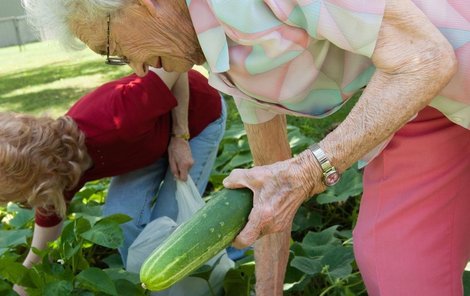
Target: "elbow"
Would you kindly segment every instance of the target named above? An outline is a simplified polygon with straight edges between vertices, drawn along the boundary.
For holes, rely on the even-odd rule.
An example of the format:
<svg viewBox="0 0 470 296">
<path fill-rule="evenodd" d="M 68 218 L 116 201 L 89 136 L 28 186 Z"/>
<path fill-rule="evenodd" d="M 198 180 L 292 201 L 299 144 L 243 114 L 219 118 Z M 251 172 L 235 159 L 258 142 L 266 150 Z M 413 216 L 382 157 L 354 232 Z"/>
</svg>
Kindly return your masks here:
<svg viewBox="0 0 470 296">
<path fill-rule="evenodd" d="M 440 88 L 444 88 L 449 82 L 456 73 L 458 69 L 458 64 L 456 56 L 454 51 L 451 45 L 446 40 L 434 45 L 433 48 L 429 50 L 430 55 L 428 56 L 428 60 L 431 61 L 432 69 L 429 71 L 434 74 L 432 80 L 440 84 Z"/>
<path fill-rule="evenodd" d="M 447 45 L 444 50 L 443 48 L 441 51 L 441 67 L 442 74 L 445 78 L 446 81 L 445 86 L 452 79 L 457 72 L 458 68 L 458 62 L 454 51 L 450 44 L 447 43 Z"/>
</svg>

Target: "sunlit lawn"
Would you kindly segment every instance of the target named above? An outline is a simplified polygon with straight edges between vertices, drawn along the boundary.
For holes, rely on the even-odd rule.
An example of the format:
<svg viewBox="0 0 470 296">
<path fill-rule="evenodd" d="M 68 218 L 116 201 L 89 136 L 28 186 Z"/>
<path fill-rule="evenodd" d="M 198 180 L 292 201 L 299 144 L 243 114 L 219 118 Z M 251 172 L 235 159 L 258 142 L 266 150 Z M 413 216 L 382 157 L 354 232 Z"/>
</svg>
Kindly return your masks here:
<svg viewBox="0 0 470 296">
<path fill-rule="evenodd" d="M 21 52 L 17 47 L 11 47 L 0 49 L 0 111 L 6 111 L 25 112 L 35 114 L 47 113 L 53 116 L 61 115 L 81 96 L 92 89 L 106 82 L 132 72 L 128 66 L 116 67 L 105 65 L 103 58 L 87 49 L 82 51 L 68 52 L 62 48 L 55 42 L 28 43 Z"/>
</svg>

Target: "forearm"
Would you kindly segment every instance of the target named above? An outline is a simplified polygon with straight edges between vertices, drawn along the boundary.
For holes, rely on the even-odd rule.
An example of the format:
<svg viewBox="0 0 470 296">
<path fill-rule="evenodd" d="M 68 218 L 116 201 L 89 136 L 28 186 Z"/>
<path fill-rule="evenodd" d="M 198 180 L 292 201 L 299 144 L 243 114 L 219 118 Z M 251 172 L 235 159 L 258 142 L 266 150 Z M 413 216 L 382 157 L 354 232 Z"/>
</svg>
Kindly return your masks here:
<svg viewBox="0 0 470 296">
<path fill-rule="evenodd" d="M 290 236 L 290 229 L 285 231 L 264 236 L 257 240 L 255 244 L 256 276 L 256 294 L 262 296 L 282 295 L 285 272 L 288 259 Z M 286 120 L 285 116 L 277 116 L 272 120 L 264 124 L 252 125 L 245 125 L 255 165 L 264 165 L 291 158 L 291 151 L 288 143 L 286 127 Z"/>
<path fill-rule="evenodd" d="M 377 69 L 367 87 L 356 105 L 341 125 L 328 135 L 320 144 L 338 170 L 343 171 L 393 134 L 431 101 L 448 82 L 454 74 L 456 66 L 455 57 L 451 46 L 441 34 L 411 2 L 402 0 L 387 1 L 385 14 L 377 45 L 372 58 Z"/>
<path fill-rule="evenodd" d="M 153 72 L 159 76 L 159 77 L 170 90 L 175 97 L 178 103 L 176 107 L 172 109 L 172 131 L 174 134 L 181 135 L 187 134 L 189 130 L 188 127 L 188 121 L 189 91 L 189 87 L 188 74 L 186 73 L 167 72 L 162 69 L 151 67 L 148 69 Z"/>
<path fill-rule="evenodd" d="M 35 224 L 31 246 L 32 247 L 24 261 L 23 265 L 29 268 L 36 264 L 40 259 L 32 250 L 33 247 L 37 249 L 42 250 L 46 248 L 48 243 L 53 241 L 57 239 L 61 233 L 63 222 L 55 226 L 51 227 L 43 227 Z"/>
<path fill-rule="evenodd" d="M 172 111 L 172 133 L 178 136 L 189 135 L 188 120 L 189 97 L 190 95 L 189 91 L 189 87 L 188 74 L 183 72 L 176 81 L 172 89 L 172 93 L 176 98 L 179 104 Z"/>
</svg>

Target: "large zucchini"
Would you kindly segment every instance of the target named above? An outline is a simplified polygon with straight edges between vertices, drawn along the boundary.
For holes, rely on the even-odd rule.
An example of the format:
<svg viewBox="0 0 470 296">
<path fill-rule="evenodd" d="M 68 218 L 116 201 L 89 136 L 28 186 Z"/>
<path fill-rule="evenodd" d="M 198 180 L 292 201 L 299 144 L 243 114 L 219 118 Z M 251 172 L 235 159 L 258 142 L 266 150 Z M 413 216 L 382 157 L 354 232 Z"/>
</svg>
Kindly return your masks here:
<svg viewBox="0 0 470 296">
<path fill-rule="evenodd" d="M 252 207 L 252 192 L 247 189 L 223 189 L 215 194 L 204 207 L 199 210 L 193 217 L 182 224 L 146 259 L 140 270 L 140 279 L 144 288 L 154 291 L 166 289 L 198 268 L 225 248 L 229 246 L 233 240 L 245 225 Z"/>
</svg>

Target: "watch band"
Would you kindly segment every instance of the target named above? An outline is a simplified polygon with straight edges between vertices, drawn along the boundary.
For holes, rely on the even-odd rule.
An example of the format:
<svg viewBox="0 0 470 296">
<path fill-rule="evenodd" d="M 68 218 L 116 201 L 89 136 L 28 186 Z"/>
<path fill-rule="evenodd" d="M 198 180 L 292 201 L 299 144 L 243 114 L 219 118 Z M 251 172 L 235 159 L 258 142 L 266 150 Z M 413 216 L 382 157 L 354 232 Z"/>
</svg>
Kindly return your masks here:
<svg viewBox="0 0 470 296">
<path fill-rule="evenodd" d="M 171 136 L 174 137 L 183 139 L 187 141 L 190 139 L 190 134 L 188 133 L 180 134 L 176 134 L 172 133 Z"/>
<path fill-rule="evenodd" d="M 328 158 L 325 153 L 317 143 L 315 143 L 308 147 L 312 152 L 313 155 L 320 165 L 322 169 L 323 177 L 322 181 L 327 187 L 335 185 L 340 180 L 341 176 L 336 170 L 336 169 L 330 162 Z"/>
</svg>

